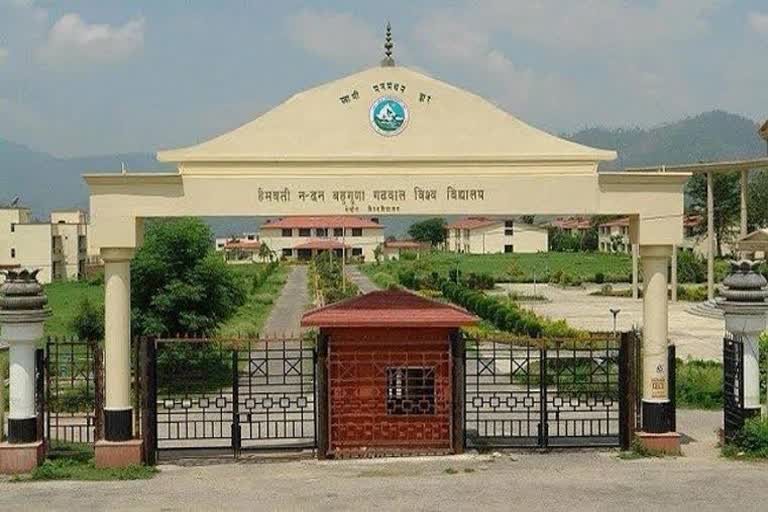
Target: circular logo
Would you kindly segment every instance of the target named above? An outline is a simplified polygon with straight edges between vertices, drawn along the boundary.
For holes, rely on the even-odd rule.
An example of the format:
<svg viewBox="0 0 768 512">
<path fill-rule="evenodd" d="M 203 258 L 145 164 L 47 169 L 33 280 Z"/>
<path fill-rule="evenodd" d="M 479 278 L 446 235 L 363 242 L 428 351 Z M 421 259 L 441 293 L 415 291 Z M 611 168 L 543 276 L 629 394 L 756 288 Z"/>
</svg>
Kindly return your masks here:
<svg viewBox="0 0 768 512">
<path fill-rule="evenodd" d="M 401 100 L 390 97 L 381 97 L 374 102 L 370 110 L 370 121 L 372 126 L 377 133 L 386 136 L 393 136 L 402 132 L 407 124 L 408 120 L 408 111 L 407 107 Z"/>
</svg>

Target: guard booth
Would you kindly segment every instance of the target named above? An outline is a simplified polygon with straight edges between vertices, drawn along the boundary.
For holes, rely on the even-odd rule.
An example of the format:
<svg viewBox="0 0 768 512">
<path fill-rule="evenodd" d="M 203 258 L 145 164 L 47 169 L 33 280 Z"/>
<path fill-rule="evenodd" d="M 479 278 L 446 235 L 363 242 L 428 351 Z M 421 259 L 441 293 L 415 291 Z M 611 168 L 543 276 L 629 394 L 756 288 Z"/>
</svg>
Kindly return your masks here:
<svg viewBox="0 0 768 512">
<path fill-rule="evenodd" d="M 320 328 L 317 355 L 317 432 L 318 454 L 319 458 L 373 456 L 427 453 L 462 453 L 464 445 L 463 403 L 464 387 L 464 353 L 458 327 L 475 324 L 479 319 L 459 307 L 430 300 L 408 292 L 390 290 L 373 292 L 308 312 L 303 317 L 301 325 Z"/>
</svg>

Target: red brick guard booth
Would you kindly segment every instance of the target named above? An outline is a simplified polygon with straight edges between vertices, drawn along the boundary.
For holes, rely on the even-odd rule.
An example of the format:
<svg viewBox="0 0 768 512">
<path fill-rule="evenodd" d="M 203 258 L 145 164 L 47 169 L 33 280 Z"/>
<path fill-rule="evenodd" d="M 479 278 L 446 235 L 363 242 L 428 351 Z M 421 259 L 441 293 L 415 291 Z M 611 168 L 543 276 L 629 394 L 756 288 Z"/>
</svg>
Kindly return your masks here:
<svg viewBox="0 0 768 512">
<path fill-rule="evenodd" d="M 317 372 L 318 411 L 317 436 L 319 457 L 372 456 L 429 453 L 462 453 L 464 445 L 463 399 L 464 393 L 464 347 L 457 328 L 476 323 L 478 319 L 461 308 L 427 299 L 405 291 L 376 291 L 308 312 L 302 318 L 302 326 L 320 327 Z"/>
</svg>

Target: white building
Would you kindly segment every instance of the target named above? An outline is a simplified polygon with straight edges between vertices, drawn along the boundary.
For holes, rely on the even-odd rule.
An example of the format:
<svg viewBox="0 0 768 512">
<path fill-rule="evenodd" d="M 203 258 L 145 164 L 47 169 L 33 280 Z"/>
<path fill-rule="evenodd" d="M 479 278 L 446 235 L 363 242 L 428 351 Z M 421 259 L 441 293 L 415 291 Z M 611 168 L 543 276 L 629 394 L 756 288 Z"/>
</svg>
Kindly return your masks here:
<svg viewBox="0 0 768 512">
<path fill-rule="evenodd" d="M 76 280 L 84 278 L 87 256 L 87 231 L 88 221 L 87 214 L 80 209 L 64 210 L 56 210 L 51 213 L 49 222 L 38 222 L 33 219 L 29 209 L 21 207 L 0 208 L 0 269 L 26 268 L 39 269 L 38 280 L 42 283 L 49 283 L 55 280 Z"/>
<path fill-rule="evenodd" d="M 250 263 L 263 260 L 260 255 L 261 244 L 259 237 L 256 233 L 245 233 L 239 236 L 232 236 L 224 238 L 216 238 L 215 243 L 215 251 L 222 253 L 225 262 L 233 264 L 244 263 Z"/>
<path fill-rule="evenodd" d="M 382 249 L 382 256 L 385 261 L 399 259 L 403 253 L 414 253 L 417 259 L 423 252 L 428 252 L 431 248 L 430 244 L 416 241 L 414 240 L 388 240 L 384 242 Z"/>
<path fill-rule="evenodd" d="M 546 228 L 512 220 L 504 220 L 481 217 L 469 217 L 453 223 L 447 226 L 447 239 L 446 244 L 449 251 L 478 254 L 509 253 L 531 253 L 548 251 L 548 232 Z"/>
<path fill-rule="evenodd" d="M 261 225 L 258 239 L 280 258 L 309 259 L 319 252 L 331 250 L 340 256 L 346 250 L 347 257 L 364 259 L 366 261 L 374 261 L 374 249 L 384 243 L 384 226 L 378 223 L 377 219 L 370 219 L 342 216 L 293 216 L 269 221 Z"/>
</svg>

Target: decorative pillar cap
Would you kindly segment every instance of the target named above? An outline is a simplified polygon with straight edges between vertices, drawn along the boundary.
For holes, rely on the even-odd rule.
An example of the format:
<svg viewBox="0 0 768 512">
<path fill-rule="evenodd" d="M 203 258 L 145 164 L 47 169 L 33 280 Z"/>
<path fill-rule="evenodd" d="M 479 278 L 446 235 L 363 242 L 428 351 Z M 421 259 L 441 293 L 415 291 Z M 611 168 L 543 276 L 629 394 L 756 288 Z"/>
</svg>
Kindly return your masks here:
<svg viewBox="0 0 768 512">
<path fill-rule="evenodd" d="M 768 309 L 768 290 L 766 286 L 768 282 L 764 276 L 757 271 L 760 262 L 748 260 L 730 261 L 731 273 L 723 281 L 721 291 L 721 297 L 718 301 L 718 305 L 724 309 L 731 307 L 741 308 L 748 307 L 760 307 Z"/>
<path fill-rule="evenodd" d="M 50 315 L 50 311 L 46 306 L 48 301 L 42 286 L 37 280 L 39 269 L 31 271 L 25 269 L 20 271 L 5 271 L 6 280 L 0 287 L 0 322 L 13 323 L 21 323 L 41 321 Z"/>
</svg>

